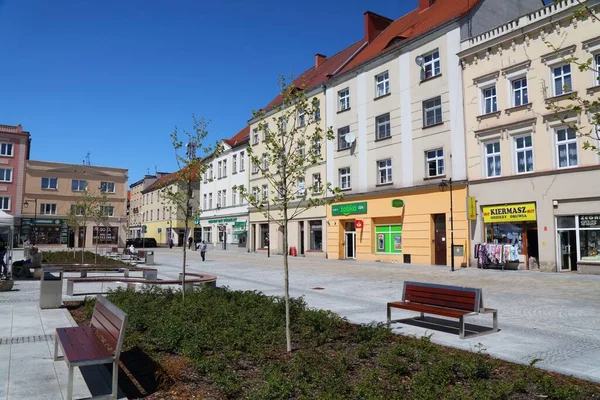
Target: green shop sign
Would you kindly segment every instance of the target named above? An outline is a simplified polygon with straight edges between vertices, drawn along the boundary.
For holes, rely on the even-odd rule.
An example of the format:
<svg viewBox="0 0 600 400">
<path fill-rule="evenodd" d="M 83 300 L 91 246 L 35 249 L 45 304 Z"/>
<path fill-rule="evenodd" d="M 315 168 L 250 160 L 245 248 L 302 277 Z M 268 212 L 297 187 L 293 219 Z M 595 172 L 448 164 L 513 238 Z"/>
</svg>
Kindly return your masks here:
<svg viewBox="0 0 600 400">
<path fill-rule="evenodd" d="M 224 218 L 222 219 L 216 219 L 210 220 L 207 222 L 212 224 L 215 223 L 222 223 L 233 222 L 237 221 L 237 218 Z"/>
<path fill-rule="evenodd" d="M 356 202 L 358 203 L 336 204 L 332 205 L 332 216 L 339 216 L 341 215 L 346 216 L 356 214 L 367 214 L 367 202 Z"/>
<path fill-rule="evenodd" d="M 37 219 L 23 219 L 22 221 L 22 225 L 34 225 L 32 224 L 39 225 L 61 225 L 64 223 L 63 219 L 55 219 L 39 218 Z"/>
<path fill-rule="evenodd" d="M 404 206 L 404 204 L 403 200 L 399 199 L 393 199 L 392 202 L 392 207 L 396 208 L 400 208 Z"/>
</svg>

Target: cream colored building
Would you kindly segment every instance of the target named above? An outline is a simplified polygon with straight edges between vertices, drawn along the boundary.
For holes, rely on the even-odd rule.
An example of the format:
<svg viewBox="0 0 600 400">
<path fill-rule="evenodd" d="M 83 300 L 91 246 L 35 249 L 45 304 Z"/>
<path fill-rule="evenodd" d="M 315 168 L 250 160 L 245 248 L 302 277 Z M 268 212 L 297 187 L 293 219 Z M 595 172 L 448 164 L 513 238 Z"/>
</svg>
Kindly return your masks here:
<svg viewBox="0 0 600 400">
<path fill-rule="evenodd" d="M 570 271 L 587 272 L 600 271 L 600 160 L 598 154 L 583 148 L 584 138 L 578 136 L 567 124 L 572 122 L 590 130 L 591 114 L 587 111 L 562 115 L 564 122 L 547 109 L 549 102 L 565 106 L 573 102 L 568 98 L 573 93 L 588 99 L 597 98 L 600 91 L 597 71 L 600 63 L 600 22 L 591 16 L 573 20 L 573 13 L 579 2 L 571 0 L 550 5 L 462 42 L 460 54 L 463 75 L 469 195 L 476 199 L 478 215 L 471 225 L 472 243 L 490 243 L 517 245 L 522 267 L 538 264 L 546 271 Z M 583 61 L 593 58 L 594 71 L 580 71 L 576 63 L 569 63 L 567 59 L 574 56 Z M 600 13 L 599 1 L 588 1 L 597 18 Z"/>
<path fill-rule="evenodd" d="M 327 142 L 327 180 L 345 192 L 344 201 L 328 207 L 328 257 L 334 259 L 377 260 L 391 262 L 461 266 L 468 263 L 469 241 L 466 214 L 466 155 L 464 133 L 461 71 L 457 54 L 460 49 L 461 39 L 480 31 L 489 19 L 506 21 L 525 11 L 539 7 L 539 1 L 489 1 L 438 0 L 419 1 L 417 9 L 394 21 L 389 21 L 381 33 L 372 35 L 373 26 L 380 26 L 382 18 L 374 19 L 365 14 L 365 34 L 369 44 L 327 84 L 326 103 L 327 125 L 333 126 L 336 138 Z M 449 191 L 441 195 L 440 185 L 452 181 L 452 208 Z"/>
<path fill-rule="evenodd" d="M 98 240 L 101 245 L 123 246 L 125 244 L 126 232 L 127 169 L 27 160 L 25 171 L 25 187 L 23 199 L 23 227 L 21 233 L 23 239 L 27 238 L 39 245 L 66 245 L 70 243 L 81 248 L 84 243 L 86 247 L 90 247 Z M 77 233 L 68 227 L 65 217 L 85 190 L 95 194 L 101 191 L 107 195 L 106 215 L 110 218 L 101 226 L 96 226 L 93 221 L 89 221 L 86 227 L 81 227 Z"/>
<path fill-rule="evenodd" d="M 168 175 L 168 173 L 156 173 L 156 175 L 147 175 L 130 185 L 130 208 L 128 216 L 128 238 L 141 238 L 142 232 L 142 211 L 141 209 L 143 200 L 142 191 L 146 189 L 162 176 Z"/>
</svg>

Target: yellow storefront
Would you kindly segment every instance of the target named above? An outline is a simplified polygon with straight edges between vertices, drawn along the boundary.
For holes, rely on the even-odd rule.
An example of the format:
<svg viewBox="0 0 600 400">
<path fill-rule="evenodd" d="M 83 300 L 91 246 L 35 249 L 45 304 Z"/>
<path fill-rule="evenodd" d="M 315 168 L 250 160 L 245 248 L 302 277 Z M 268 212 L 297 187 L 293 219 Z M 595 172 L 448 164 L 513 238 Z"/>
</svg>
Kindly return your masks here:
<svg viewBox="0 0 600 400">
<path fill-rule="evenodd" d="M 437 187 L 421 191 L 401 192 L 386 194 L 380 193 L 367 196 L 358 196 L 327 206 L 327 252 L 328 258 L 420 264 L 451 265 L 451 244 L 450 195 L 448 191 L 442 193 Z M 454 222 L 454 261 L 456 266 L 466 265 L 469 258 L 468 225 L 466 209 L 467 205 L 467 193 L 465 185 L 454 185 L 452 193 Z"/>
</svg>

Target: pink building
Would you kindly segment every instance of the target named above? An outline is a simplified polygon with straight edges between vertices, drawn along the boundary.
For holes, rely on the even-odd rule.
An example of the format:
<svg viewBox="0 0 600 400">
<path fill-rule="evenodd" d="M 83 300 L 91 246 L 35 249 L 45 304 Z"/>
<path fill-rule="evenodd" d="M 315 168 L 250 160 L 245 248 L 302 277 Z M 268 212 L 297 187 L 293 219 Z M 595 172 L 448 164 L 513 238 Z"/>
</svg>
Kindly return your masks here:
<svg viewBox="0 0 600 400">
<path fill-rule="evenodd" d="M 15 218 L 15 233 L 18 238 L 21 221 L 23 202 L 23 195 L 25 180 L 25 164 L 30 155 L 30 146 L 31 142 L 30 133 L 24 130 L 20 124 L 16 126 L 6 125 L 0 125 L 0 209 L 14 216 Z"/>
</svg>

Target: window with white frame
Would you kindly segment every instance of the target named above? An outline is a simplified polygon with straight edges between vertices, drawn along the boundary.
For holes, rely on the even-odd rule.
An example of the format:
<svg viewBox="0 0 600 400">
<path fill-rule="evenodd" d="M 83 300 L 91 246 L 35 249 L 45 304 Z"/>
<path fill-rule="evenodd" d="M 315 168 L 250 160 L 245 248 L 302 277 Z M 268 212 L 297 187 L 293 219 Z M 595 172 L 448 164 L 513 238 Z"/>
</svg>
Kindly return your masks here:
<svg viewBox="0 0 600 400">
<path fill-rule="evenodd" d="M 439 51 L 437 50 L 428 54 L 423 57 L 424 60 L 423 67 L 425 75 L 425 79 L 427 79 L 441 74 L 440 61 Z"/>
<path fill-rule="evenodd" d="M 305 126 L 306 124 L 306 114 L 304 110 L 303 109 L 298 111 L 298 126 L 301 127 Z"/>
<path fill-rule="evenodd" d="M 208 181 L 208 173 L 206 170 L 203 175 L 204 184 L 205 183 L 209 182 Z"/>
<path fill-rule="evenodd" d="M 41 189 L 52 190 L 57 190 L 58 178 L 52 178 L 42 177 L 41 182 Z"/>
<path fill-rule="evenodd" d="M 242 172 L 245 170 L 245 153 L 246 152 L 242 151 L 240 153 L 240 166 L 239 171 Z"/>
<path fill-rule="evenodd" d="M 255 174 L 259 172 L 259 165 L 256 163 L 252 163 L 252 173 Z"/>
<path fill-rule="evenodd" d="M 213 207 L 213 194 L 211 193 L 209 193 L 209 207 L 207 208 L 212 209 Z"/>
<path fill-rule="evenodd" d="M 72 180 L 72 191 L 85 191 L 87 188 L 87 181 L 85 180 Z"/>
<path fill-rule="evenodd" d="M 441 97 L 436 97 L 436 98 L 424 101 L 423 104 L 423 126 L 426 127 L 442 123 L 442 112 Z"/>
<path fill-rule="evenodd" d="M 571 68 L 570 64 L 565 64 L 558 66 L 552 67 L 552 75 L 554 92 L 554 96 L 559 96 L 568 93 L 572 91 L 572 81 Z"/>
<path fill-rule="evenodd" d="M 351 174 L 350 167 L 344 167 L 346 168 L 341 168 L 338 170 L 339 174 L 339 185 L 340 189 L 344 190 L 348 190 L 351 189 Z"/>
<path fill-rule="evenodd" d="M 316 173 L 312 175 L 313 192 L 318 193 L 321 191 L 321 186 L 322 184 L 321 179 L 321 175 L 320 173 Z"/>
<path fill-rule="evenodd" d="M 392 183 L 392 163 L 390 158 L 385 160 L 381 160 L 377 162 L 378 166 L 378 183 L 383 184 Z"/>
<path fill-rule="evenodd" d="M 11 198 L 8 196 L 0 196 L 0 210 L 4 210 L 5 211 L 10 210 L 11 202 Z"/>
<path fill-rule="evenodd" d="M 445 170 L 443 149 L 434 149 L 426 152 L 427 177 L 432 178 L 442 176 L 445 174 Z"/>
<path fill-rule="evenodd" d="M 71 205 L 71 211 L 74 215 L 79 216 L 83 216 L 85 211 L 85 207 L 78 205 Z M 142 220 L 144 219 L 144 215 L 142 212 Z"/>
<path fill-rule="evenodd" d="M 594 86 L 599 86 L 600 84 L 600 53 L 594 55 L 594 67 L 593 71 L 594 75 Z"/>
<path fill-rule="evenodd" d="M 268 124 L 264 124 L 262 132 L 262 140 L 264 141 L 266 140 L 269 129 L 269 125 Z"/>
<path fill-rule="evenodd" d="M 380 97 L 386 95 L 390 93 L 390 86 L 389 75 L 388 71 L 383 72 L 385 73 L 380 74 L 375 77 L 376 91 L 376 96 L 374 97 Z"/>
<path fill-rule="evenodd" d="M 483 88 L 481 90 L 482 94 L 482 98 L 483 108 L 482 113 L 485 114 L 494 113 L 498 111 L 497 104 L 497 99 L 496 86 L 494 85 L 489 87 Z"/>
<path fill-rule="evenodd" d="M 486 175 L 488 178 L 500 176 L 501 174 L 501 164 L 500 141 L 495 141 L 484 144 L 485 148 L 486 170 Z"/>
<path fill-rule="evenodd" d="M 263 170 L 267 170 L 269 167 L 268 153 L 264 153 L 262 157 L 262 166 Z"/>
<path fill-rule="evenodd" d="M 203 197 L 203 208 L 204 210 L 208 209 L 208 198 L 207 194 L 204 194 Z"/>
<path fill-rule="evenodd" d="M 346 135 L 350 132 L 350 128 L 351 127 L 347 126 L 338 129 L 337 142 L 338 140 L 338 150 L 343 150 L 348 149 L 352 146 L 350 142 L 346 141 Z"/>
<path fill-rule="evenodd" d="M 259 137 L 258 128 L 254 128 L 252 132 L 252 144 L 255 145 L 259 143 Z"/>
<path fill-rule="evenodd" d="M 299 196 L 303 196 L 306 192 L 306 190 L 305 177 L 300 177 L 298 178 L 297 187 L 297 195 Z"/>
<path fill-rule="evenodd" d="M 511 88 L 512 106 L 515 107 L 527 104 L 529 103 L 528 94 L 528 83 L 526 77 L 519 77 L 511 81 Z"/>
<path fill-rule="evenodd" d="M 314 110 L 313 119 L 314 121 L 318 121 L 321 119 L 320 100 L 316 100 L 314 103 Z"/>
<path fill-rule="evenodd" d="M 100 209 L 101 214 L 105 216 L 111 217 L 114 216 L 114 206 L 101 206 Z M 159 212 L 157 208 L 157 219 L 159 219 Z"/>
<path fill-rule="evenodd" d="M 3 182 L 12 182 L 12 169 L 10 168 L 0 168 L 0 181 Z"/>
<path fill-rule="evenodd" d="M 232 174 L 236 174 L 237 172 L 237 155 L 235 154 L 233 155 L 232 156 Z"/>
<path fill-rule="evenodd" d="M 304 157 L 306 153 L 305 147 L 305 143 L 304 141 L 300 141 L 299 143 L 298 141 L 297 148 L 298 154 L 302 157 Z"/>
<path fill-rule="evenodd" d="M 262 198 L 266 200 L 268 199 L 268 185 L 264 184 L 263 186 L 262 184 Z"/>
<path fill-rule="evenodd" d="M 350 107 L 350 95 L 349 88 L 346 88 L 338 92 L 339 106 L 339 111 L 343 111 L 349 109 Z"/>
<path fill-rule="evenodd" d="M 561 128 L 556 130 L 557 155 L 558 157 L 558 168 L 564 168 L 573 167 L 578 165 L 578 159 L 577 138 L 575 130 L 571 128 Z"/>
<path fill-rule="evenodd" d="M 13 156 L 13 144 L 11 143 L 1 143 L 0 146 L 0 156 Z"/>
<path fill-rule="evenodd" d="M 209 179 L 212 180 L 213 180 L 214 175 L 213 174 L 213 163 L 211 162 L 209 166 Z"/>
<path fill-rule="evenodd" d="M 313 151 L 316 156 L 320 156 L 321 154 L 321 142 L 317 140 L 316 139 L 313 143 Z"/>
<path fill-rule="evenodd" d="M 222 177 L 222 162 L 220 161 L 218 161 L 217 166 L 217 174 L 218 179 L 221 179 Z"/>
<path fill-rule="evenodd" d="M 252 195 L 257 203 L 259 200 L 259 188 L 257 187 L 253 187 L 252 190 Z"/>
<path fill-rule="evenodd" d="M 227 177 L 227 161 L 226 159 L 222 161 L 222 176 L 223 178 Z"/>
<path fill-rule="evenodd" d="M 526 135 L 515 138 L 516 166 L 517 173 L 523 173 L 532 172 L 534 169 L 533 151 L 532 140 L 532 135 Z"/>
<path fill-rule="evenodd" d="M 101 192 L 106 193 L 115 193 L 115 182 L 113 182 L 101 181 L 100 188 Z"/>
<path fill-rule="evenodd" d="M 219 191 L 221 190 L 217 191 L 216 204 L 217 207 L 220 207 L 222 205 L 221 196 L 221 191 Z"/>
<path fill-rule="evenodd" d="M 391 114 L 387 113 L 376 117 L 375 121 L 376 133 L 376 140 L 379 140 L 391 137 L 391 132 L 390 115 Z"/>
<path fill-rule="evenodd" d="M 221 205 L 222 207 L 226 207 L 227 205 L 227 190 L 225 189 L 222 190 Z"/>
<path fill-rule="evenodd" d="M 236 204 L 238 203 L 237 196 L 237 190 L 233 189 L 232 190 L 232 206 L 238 205 Z"/>
<path fill-rule="evenodd" d="M 55 203 L 41 203 L 40 206 L 40 214 L 45 215 L 56 215 L 57 213 L 57 204 Z"/>
</svg>

